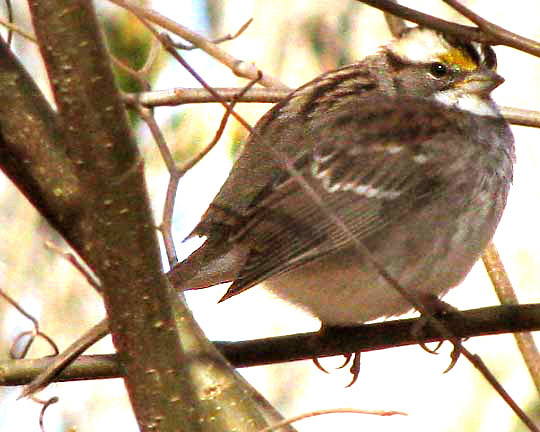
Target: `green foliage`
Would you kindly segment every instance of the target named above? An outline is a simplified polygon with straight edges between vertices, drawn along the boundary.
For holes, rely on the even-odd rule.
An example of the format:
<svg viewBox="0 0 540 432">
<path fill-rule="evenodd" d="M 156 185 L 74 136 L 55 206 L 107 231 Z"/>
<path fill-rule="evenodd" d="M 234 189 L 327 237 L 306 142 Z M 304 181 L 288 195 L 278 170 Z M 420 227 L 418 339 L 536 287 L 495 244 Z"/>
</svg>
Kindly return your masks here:
<svg viewBox="0 0 540 432">
<path fill-rule="evenodd" d="M 136 18 L 129 14 L 123 14 L 110 17 L 104 21 L 104 28 L 109 49 L 114 57 L 125 65 L 132 69 L 137 70 L 144 66 L 150 52 L 152 40 L 152 36 L 140 23 Z M 115 73 L 118 85 L 122 91 L 129 92 L 144 91 L 139 82 L 121 68 L 115 65 Z M 156 77 L 162 62 L 158 61 L 154 63 L 149 76 L 150 80 Z"/>
<path fill-rule="evenodd" d="M 236 128 L 232 136 L 231 141 L 229 145 L 229 154 L 232 160 L 236 159 L 237 156 L 242 147 L 242 146 L 245 141 L 247 134 L 243 128 Z"/>
</svg>

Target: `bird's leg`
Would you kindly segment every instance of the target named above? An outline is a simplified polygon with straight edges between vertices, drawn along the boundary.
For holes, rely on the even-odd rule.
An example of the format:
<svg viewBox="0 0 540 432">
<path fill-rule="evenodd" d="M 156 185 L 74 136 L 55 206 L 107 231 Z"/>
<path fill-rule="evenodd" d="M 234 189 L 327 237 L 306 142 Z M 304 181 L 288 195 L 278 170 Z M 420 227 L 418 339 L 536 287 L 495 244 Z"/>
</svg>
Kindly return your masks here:
<svg viewBox="0 0 540 432">
<path fill-rule="evenodd" d="M 349 364 L 352 357 L 352 361 L 350 371 L 353 377 L 350 383 L 346 387 L 352 386 L 357 380 L 359 375 L 360 369 L 360 352 L 356 352 L 354 353 L 344 354 L 345 362 L 340 366 L 337 369 L 343 368 Z M 321 343 L 319 337 L 321 336 L 333 338 L 332 334 L 336 334 L 335 330 L 338 330 L 344 327 L 336 326 L 332 326 L 322 325 L 318 335 L 317 343 Z M 316 367 L 323 372 L 328 373 L 328 372 L 320 363 L 319 359 L 315 357 L 312 360 Z"/>
<path fill-rule="evenodd" d="M 440 318 L 449 313 L 459 313 L 459 310 L 451 305 L 443 301 L 435 295 L 428 294 L 419 298 L 423 306 L 432 317 Z M 437 352 L 443 343 L 441 340 L 433 350 L 427 347 L 423 340 L 422 336 L 423 330 L 429 323 L 430 318 L 426 316 L 422 316 L 418 323 L 413 328 L 411 332 L 412 336 L 416 338 L 422 349 L 431 354 L 438 354 Z M 451 363 L 444 372 L 445 373 L 452 369 L 456 364 L 460 354 L 459 346 L 454 346 L 451 356 Z"/>
</svg>

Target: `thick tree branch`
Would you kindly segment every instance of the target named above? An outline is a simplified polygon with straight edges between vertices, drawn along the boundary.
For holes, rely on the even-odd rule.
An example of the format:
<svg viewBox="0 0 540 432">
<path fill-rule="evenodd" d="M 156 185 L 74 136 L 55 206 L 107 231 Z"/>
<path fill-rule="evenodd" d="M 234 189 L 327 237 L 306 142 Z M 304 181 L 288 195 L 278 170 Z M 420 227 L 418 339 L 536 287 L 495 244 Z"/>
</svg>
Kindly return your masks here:
<svg viewBox="0 0 540 432">
<path fill-rule="evenodd" d="M 72 219 L 79 210 L 79 203 L 81 199 L 81 191 L 79 181 L 76 175 L 76 166 L 67 156 L 64 138 L 58 118 L 28 73 L 18 61 L 4 41 L 0 40 L 0 107 L 0 168 L 17 186 L 22 193 L 69 242 L 76 245 L 81 245 L 64 222 Z"/>
<path fill-rule="evenodd" d="M 202 407 L 199 392 L 206 392 L 230 372 L 217 354 L 213 358 L 205 348 L 204 336 L 198 331 L 189 312 L 170 288 L 161 270 L 161 260 L 143 175 L 143 165 L 128 124 L 124 108 L 116 89 L 108 57 L 97 24 L 91 2 L 75 0 L 35 0 L 30 2 L 33 23 L 52 86 L 64 130 L 68 156 L 76 166 L 83 198 L 79 201 L 80 213 L 70 223 L 78 243 L 77 251 L 89 264 L 101 281 L 105 303 L 110 320 L 114 343 L 123 369 L 126 384 L 141 430 L 154 430 L 158 425 L 161 431 L 200 429 L 200 418 L 208 415 L 205 409 L 213 409 L 215 401 L 209 397 Z M 259 420 L 253 408 L 234 422 L 235 410 L 227 410 L 222 417 L 232 425 L 248 430 L 260 429 L 265 423 Z M 214 430 L 219 425 L 210 423 L 206 430 Z M 239 390 L 233 386 L 229 386 L 228 394 Z M 181 345 L 178 336 L 180 331 L 183 335 Z M 211 371 L 209 382 L 206 371 Z"/>
</svg>

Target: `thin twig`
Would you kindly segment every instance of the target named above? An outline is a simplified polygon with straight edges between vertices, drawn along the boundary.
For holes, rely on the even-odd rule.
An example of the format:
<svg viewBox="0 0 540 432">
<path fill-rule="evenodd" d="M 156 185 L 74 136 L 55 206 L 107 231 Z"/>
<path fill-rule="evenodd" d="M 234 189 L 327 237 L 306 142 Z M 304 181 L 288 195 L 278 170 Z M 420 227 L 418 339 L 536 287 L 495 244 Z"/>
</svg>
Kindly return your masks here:
<svg viewBox="0 0 540 432">
<path fill-rule="evenodd" d="M 533 55 L 540 57 L 540 43 L 536 41 L 520 36 L 505 29 L 483 18 L 456 0 L 442 0 L 447 4 L 478 26 L 485 34 L 492 38 L 491 45 L 504 45 L 515 48 Z"/>
<path fill-rule="evenodd" d="M 146 74 L 141 74 L 139 71 L 132 68 L 121 60 L 111 54 L 110 57 L 113 64 L 127 74 L 137 81 L 141 87 L 143 89 L 147 92 L 151 90 L 150 84 L 146 78 Z"/>
<path fill-rule="evenodd" d="M 412 22 L 463 38 L 467 40 L 473 40 L 492 45 L 503 45 L 517 49 L 540 58 L 540 43 L 518 35 L 491 24 L 490 28 L 491 32 L 487 33 L 476 27 L 465 26 L 438 18 L 395 3 L 391 0 L 356 0 L 388 13 L 395 15 Z"/>
<path fill-rule="evenodd" d="M 138 71 L 142 75 L 146 76 L 150 75 L 151 69 L 155 64 L 159 56 L 160 51 L 161 47 L 160 43 L 154 38 L 152 38 L 151 43 L 150 50 L 148 54 L 144 64 Z"/>
<path fill-rule="evenodd" d="M 515 305 L 519 304 L 517 297 L 503 264 L 496 247 L 492 241 L 485 250 L 482 256 L 482 259 L 497 295 L 501 304 L 510 304 Z M 514 333 L 515 340 L 530 374 L 538 393 L 540 393 L 540 354 L 534 340 L 533 335 L 529 332 Z"/>
<path fill-rule="evenodd" d="M 118 58 L 111 54 L 110 57 L 114 65 L 118 67 L 138 82 L 142 89 L 146 91 L 151 91 L 151 86 L 148 77 L 150 71 L 158 57 L 161 44 L 153 38 L 151 41 L 151 46 L 143 66 L 136 70 L 131 67 Z"/>
<path fill-rule="evenodd" d="M 509 394 L 499 382 L 482 360 L 479 355 L 470 353 L 469 351 L 463 348 L 461 352 L 480 373 L 506 403 L 529 429 L 531 431 L 536 432 L 540 431 L 538 427 L 512 398 Z"/>
<path fill-rule="evenodd" d="M 109 333 L 109 327 L 107 319 L 100 322 L 88 331 L 84 333 L 83 337 L 78 339 L 66 349 L 56 356 L 52 362 L 29 384 L 24 388 L 21 394 L 18 398 L 19 399 L 29 396 L 43 389 L 50 383 L 69 365 L 91 346 L 104 337 Z"/>
<path fill-rule="evenodd" d="M 86 279 L 87 283 L 95 289 L 98 293 L 102 292 L 101 284 L 97 276 L 93 273 L 91 269 L 82 262 L 75 254 L 68 252 L 63 251 L 50 241 L 45 241 L 45 247 L 50 250 L 57 254 L 68 262 Z"/>
<path fill-rule="evenodd" d="M 165 35 L 160 35 L 166 49 L 207 91 L 215 97 L 218 101 L 227 111 L 232 116 L 237 120 L 251 133 L 253 133 L 253 129 L 249 123 L 233 110 L 231 109 L 230 105 L 226 103 L 223 99 L 220 99 L 218 94 L 214 90 L 211 86 L 209 86 L 203 78 L 185 61 L 183 57 L 168 45 Z"/>
<path fill-rule="evenodd" d="M 224 130 L 227 123 L 228 119 L 236 104 L 238 99 L 241 99 L 244 95 L 247 92 L 256 84 L 262 75 L 262 74 L 257 78 L 252 80 L 239 92 L 237 96 L 232 98 L 229 107 L 230 109 L 225 112 L 223 116 L 219 126 L 212 141 L 195 157 L 190 161 L 183 166 L 181 170 L 182 175 L 184 174 L 200 161 L 203 157 L 207 155 L 212 148 L 216 145 L 220 138 Z"/>
<path fill-rule="evenodd" d="M 39 331 L 39 323 L 37 319 L 29 313 L 16 302 L 12 297 L 7 294 L 4 290 L 0 289 L 0 296 L 2 297 L 12 306 L 20 313 L 32 322 L 35 332 L 38 333 Z"/>
<path fill-rule="evenodd" d="M 138 103 L 147 107 L 170 106 L 176 106 L 184 104 L 201 103 L 215 103 L 224 100 L 228 102 L 235 99 L 239 102 L 270 103 L 277 103 L 288 95 L 291 90 L 289 89 L 284 90 L 271 88 L 252 88 L 241 97 L 239 95 L 243 88 L 214 88 L 218 98 L 203 88 L 174 88 L 167 90 L 158 90 L 149 92 L 131 93 L 124 93 L 122 97 L 125 103 L 130 106 L 134 106 Z"/>
<path fill-rule="evenodd" d="M 317 416 L 332 414 L 354 414 L 373 415 L 386 417 L 387 416 L 402 415 L 407 417 L 407 413 L 398 411 L 370 410 L 365 410 L 353 408 L 338 408 L 334 409 L 329 409 L 313 411 L 291 417 L 280 422 L 267 427 L 258 432 L 271 432 L 279 428 L 301 420 Z"/>
<path fill-rule="evenodd" d="M 13 9 L 12 5 L 11 0 L 7 0 L 5 1 L 7 13 L 7 20 L 11 25 L 13 22 Z M 9 46 L 11 46 L 12 41 L 13 37 L 13 29 L 8 27 L 7 44 Z"/>
<path fill-rule="evenodd" d="M 253 22 L 253 18 L 251 18 L 243 24 L 235 34 L 231 35 L 230 33 L 226 35 L 216 39 L 209 41 L 214 44 L 219 44 L 224 42 L 233 40 L 239 37 L 249 26 Z M 185 51 L 199 49 L 199 47 L 195 45 L 186 45 L 181 43 L 177 41 L 173 41 L 174 47 Z"/>
<path fill-rule="evenodd" d="M 0 25 L 4 26 L 5 27 L 11 31 L 20 35 L 21 36 L 34 43 L 38 43 L 35 37 L 31 34 L 27 32 L 20 27 L 16 25 L 6 21 L 0 18 Z"/>
<path fill-rule="evenodd" d="M 394 37 L 398 37 L 406 30 L 407 26 L 403 19 L 395 15 L 388 13 L 384 13 L 385 20 L 389 29 L 391 33 Z M 395 3 L 397 3 L 397 0 L 391 0 Z"/>
<path fill-rule="evenodd" d="M 126 104 L 130 106 L 134 106 L 139 103 L 145 107 L 176 106 L 184 104 L 203 103 L 216 103 L 222 100 L 229 102 L 235 99 L 239 102 L 244 103 L 276 103 L 288 96 L 291 90 L 287 90 L 264 88 L 253 88 L 248 91 L 242 97 L 238 97 L 243 88 L 214 88 L 217 97 L 203 88 L 175 88 L 167 90 L 160 90 L 147 92 L 133 93 L 127 93 L 123 94 L 123 99 Z M 501 112 L 507 121 L 512 124 L 530 127 L 540 128 L 540 111 L 530 110 L 519 108 L 504 106 L 500 107 Z"/>
<path fill-rule="evenodd" d="M 138 112 L 143 120 L 147 125 L 158 148 L 167 170 L 170 176 L 170 180 L 167 189 L 163 221 L 160 228 L 169 264 L 172 267 L 177 261 L 176 251 L 172 235 L 172 219 L 173 207 L 168 211 L 169 202 L 174 203 L 176 192 L 180 176 L 171 152 L 163 135 L 155 119 L 151 110 L 137 104 Z"/>
<path fill-rule="evenodd" d="M 17 335 L 13 342 L 9 352 L 12 359 L 20 359 L 25 358 L 28 352 L 36 337 L 40 337 L 46 341 L 53 350 L 53 355 L 58 355 L 59 351 L 58 347 L 52 338 L 47 335 L 39 330 L 34 329 L 30 331 L 24 331 Z M 21 352 L 17 354 L 16 349 L 18 342 L 27 336 L 30 336 L 29 340 L 24 346 Z"/>
<path fill-rule="evenodd" d="M 172 268 L 178 261 L 172 233 L 172 223 L 177 191 L 180 178 L 179 172 L 176 168 L 173 172 L 169 172 L 170 176 L 167 187 L 165 200 L 164 204 L 162 222 L 160 226 L 160 229 L 168 259 L 169 267 Z"/>
<path fill-rule="evenodd" d="M 214 90 L 183 58 L 172 45 L 170 38 L 168 35 L 158 33 L 147 20 L 146 16 L 138 14 L 138 11 L 130 9 L 133 14 L 137 16 L 141 22 L 162 44 L 167 51 L 204 87 L 212 96 L 216 98 L 219 103 L 249 131 L 253 132 L 252 127 L 238 114 L 233 110 L 230 107 L 224 100 L 220 99 L 218 94 Z M 257 72 L 252 79 L 259 78 L 261 72 Z M 123 2 L 126 0 L 109 0 L 113 2 Z"/>
<path fill-rule="evenodd" d="M 176 168 L 174 160 L 170 151 L 168 147 L 165 139 L 157 123 L 150 110 L 146 108 L 139 107 L 139 114 L 143 120 L 147 125 L 156 144 L 167 169 L 169 173 L 174 172 Z"/>
<path fill-rule="evenodd" d="M 12 359 L 20 359 L 25 357 L 34 341 L 36 337 L 40 337 L 46 341 L 50 345 L 54 352 L 54 355 L 58 354 L 59 350 L 55 342 L 46 334 L 41 331 L 39 327 L 39 323 L 37 319 L 23 308 L 23 307 L 3 290 L 0 288 L 0 296 L 26 318 L 32 322 L 33 328 L 31 331 L 25 331 L 16 336 L 12 343 L 9 353 Z M 19 341 L 23 339 L 26 336 L 30 336 L 29 340 L 25 344 L 19 354 L 16 350 Z"/>
<path fill-rule="evenodd" d="M 540 111 L 529 110 L 520 108 L 508 107 L 504 106 L 500 108 L 501 112 L 507 121 L 512 124 L 517 125 L 538 128 L 540 128 Z"/>
<path fill-rule="evenodd" d="M 170 32 L 179 36 L 197 46 L 211 56 L 226 66 L 237 76 L 250 79 L 254 79 L 258 76 L 259 70 L 254 64 L 237 59 L 207 39 L 183 26 L 151 9 L 142 7 L 129 0 L 108 0 L 111 2 L 128 10 L 137 16 L 157 25 Z M 287 88 L 279 80 L 263 72 L 263 77 L 259 83 L 266 87 Z"/>
<path fill-rule="evenodd" d="M 43 406 L 40 413 L 39 420 L 39 424 L 41 432 L 46 432 L 46 430 L 43 422 L 45 413 L 49 406 L 58 402 L 60 398 L 56 397 L 52 397 L 43 403 Z"/>
</svg>

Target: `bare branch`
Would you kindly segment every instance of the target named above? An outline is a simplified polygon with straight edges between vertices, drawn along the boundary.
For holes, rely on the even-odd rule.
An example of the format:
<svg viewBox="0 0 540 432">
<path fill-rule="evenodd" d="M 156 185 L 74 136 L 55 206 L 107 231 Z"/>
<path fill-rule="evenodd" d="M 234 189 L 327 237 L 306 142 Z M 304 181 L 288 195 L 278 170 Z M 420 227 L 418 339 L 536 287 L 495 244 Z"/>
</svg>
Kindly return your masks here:
<svg viewBox="0 0 540 432">
<path fill-rule="evenodd" d="M 228 34 L 219 38 L 209 41 L 214 44 L 218 44 L 238 38 L 249 26 L 253 22 L 253 18 L 251 18 L 244 23 L 234 35 Z M 195 45 L 186 45 L 176 41 L 172 43 L 176 48 L 188 51 L 188 50 L 192 50 L 200 48 Z"/>
<path fill-rule="evenodd" d="M 36 43 L 36 41 L 35 37 L 18 26 L 14 24 L 11 22 L 0 19 L 0 25 L 1 25 L 7 28 L 11 32 L 16 33 L 32 42 Z M 8 46 L 9 44 L 9 39 L 8 41 Z"/>
<path fill-rule="evenodd" d="M 249 79 L 253 79 L 257 78 L 259 71 L 253 63 L 249 63 L 235 58 L 215 44 L 196 33 L 151 9 L 141 7 L 129 0 L 108 0 L 111 2 L 128 10 L 138 16 L 142 17 L 150 22 L 159 26 L 187 40 L 229 68 L 237 76 Z M 264 86 L 278 88 L 286 88 L 286 86 L 276 79 L 267 74 L 263 73 L 263 77 L 259 82 Z"/>
<path fill-rule="evenodd" d="M 224 130 L 227 123 L 229 117 L 234 111 L 234 107 L 237 102 L 237 100 L 242 98 L 246 92 L 248 92 L 258 81 L 262 75 L 261 73 L 258 78 L 250 81 L 237 95 L 237 97 L 233 97 L 229 106 L 229 109 L 225 112 L 223 117 L 212 141 L 194 158 L 184 166 L 182 167 L 181 171 L 182 175 L 186 173 L 189 170 L 205 156 L 207 155 L 212 148 L 216 145 L 220 138 Z"/>
<path fill-rule="evenodd" d="M 359 1 L 386 12 L 395 15 L 412 22 L 444 32 L 458 36 L 467 40 L 473 40 L 492 45 L 503 45 L 517 49 L 540 58 L 540 43 L 515 34 L 501 28 L 484 20 L 484 27 L 489 28 L 489 33 L 480 28 L 461 25 L 438 18 L 395 3 L 391 0 L 357 0 Z M 458 3 L 452 2 L 453 6 Z"/>
<path fill-rule="evenodd" d="M 46 430 L 43 422 L 45 413 L 49 406 L 58 402 L 60 400 L 56 397 L 53 397 L 48 400 L 43 402 L 43 406 L 39 417 L 39 424 L 41 432 L 46 432 Z"/>
<path fill-rule="evenodd" d="M 97 277 L 92 271 L 92 270 L 85 265 L 74 253 L 69 252 L 65 252 L 59 248 L 50 241 L 45 242 L 45 247 L 52 251 L 60 256 L 68 262 L 86 279 L 87 283 L 95 289 L 99 294 L 103 290 Z"/>
<path fill-rule="evenodd" d="M 340 408 L 334 409 L 312 411 L 307 413 L 288 418 L 281 422 L 270 426 L 260 431 L 261 432 L 271 432 L 286 425 L 305 419 L 317 416 L 332 414 L 342 414 L 340 413 L 371 415 L 382 416 L 407 415 L 406 413 L 398 411 L 367 410 L 364 410 L 352 408 Z"/>
<path fill-rule="evenodd" d="M 37 378 L 24 388 L 19 398 L 23 398 L 33 394 L 43 389 L 71 363 L 92 345 L 104 337 L 109 333 L 109 326 L 107 320 L 103 320 L 83 335 L 83 338 L 78 339 L 75 343 L 71 345 L 59 355 L 54 358 L 54 362 L 52 362 L 41 372 Z"/>
<path fill-rule="evenodd" d="M 510 280 L 505 270 L 503 263 L 493 242 L 491 242 L 483 253 L 482 258 L 488 274 L 501 304 L 508 305 L 515 305 L 519 304 L 517 297 Z M 531 333 L 529 332 L 516 332 L 514 335 L 515 340 L 531 376 L 537 390 L 540 394 L 540 354 Z"/>
<path fill-rule="evenodd" d="M 394 37 L 398 37 L 406 30 L 407 26 L 403 19 L 395 15 L 389 13 L 385 13 L 384 16 L 388 27 L 391 33 Z M 397 0 L 391 0 L 395 3 L 397 3 Z"/>
<path fill-rule="evenodd" d="M 506 107 L 504 106 L 499 108 L 501 108 L 501 112 L 508 122 L 512 124 L 531 127 L 540 128 L 540 111 L 536 111 L 518 108 L 510 107 Z"/>
<path fill-rule="evenodd" d="M 431 326 L 426 326 L 419 338 L 413 335 L 413 328 L 417 327 L 422 318 L 394 320 L 379 323 L 354 326 L 338 329 L 330 336 L 317 332 L 237 342 L 213 342 L 234 367 L 248 367 L 331 356 L 360 351 L 365 352 L 418 344 L 420 342 L 429 343 L 444 340 Z M 525 331 L 540 331 L 540 304 L 494 306 L 448 314 L 441 320 L 457 337 L 466 338 Z M 62 381 L 102 378 L 113 378 L 121 376 L 120 369 L 115 360 L 115 355 L 93 355 L 80 357 L 55 379 Z M 28 359 L 0 363 L 0 384 L 9 386 L 27 384 L 56 359 L 48 357 L 40 359 Z"/>
<path fill-rule="evenodd" d="M 25 310 L 22 306 L 3 290 L 0 289 L 0 296 L 26 318 L 32 322 L 33 328 L 31 331 L 25 331 L 19 334 L 13 341 L 9 352 L 12 359 L 23 359 L 27 354 L 36 337 L 42 337 L 50 346 L 56 356 L 59 352 L 57 345 L 49 336 L 41 331 L 38 320 L 31 314 Z M 29 336 L 28 341 L 23 346 L 22 350 L 17 350 L 17 345 L 25 336 Z"/>
<path fill-rule="evenodd" d="M 456 0 L 442 0 L 447 4 L 467 18 L 475 24 L 487 35 L 492 38 L 491 45 L 505 45 L 526 52 L 535 56 L 540 57 L 540 43 L 530 39 L 520 36 L 486 20 Z"/>
<path fill-rule="evenodd" d="M 172 219 L 174 202 L 177 188 L 180 177 L 173 157 L 162 133 L 155 119 L 151 110 L 140 105 L 136 105 L 139 114 L 148 127 L 159 151 L 163 161 L 170 176 L 170 180 L 168 185 L 165 202 L 165 209 L 162 223 L 160 228 L 166 253 L 168 258 L 169 266 L 173 266 L 177 261 L 176 252 L 172 235 Z M 170 204 L 170 213 L 168 210 Z"/>
<path fill-rule="evenodd" d="M 170 106 L 176 106 L 184 104 L 201 103 L 215 103 L 222 100 L 229 102 L 236 99 L 238 102 L 247 103 L 276 103 L 287 97 L 291 90 L 284 90 L 264 88 L 253 88 L 247 91 L 244 96 L 238 97 L 243 88 L 214 88 L 217 97 L 203 88 L 173 88 L 175 89 L 153 91 L 137 93 L 126 93 L 122 96 L 125 103 L 130 106 L 134 106 L 138 103 L 147 107 Z M 509 123 L 517 125 L 540 128 L 540 111 L 530 110 L 512 107 L 502 106 L 500 108 L 503 115 Z"/>
<path fill-rule="evenodd" d="M 213 88 L 217 95 L 217 97 L 203 88 L 174 88 L 167 90 L 160 90 L 148 92 L 134 93 L 124 93 L 122 97 L 125 103 L 130 106 L 134 106 L 138 103 L 146 107 L 169 106 L 177 106 L 182 104 L 201 103 L 215 103 L 222 100 L 229 102 L 236 99 L 239 102 L 268 103 L 276 103 L 283 99 L 290 93 L 291 89 L 259 88 L 252 88 L 246 92 L 246 94 L 239 98 L 242 88 Z"/>
</svg>

